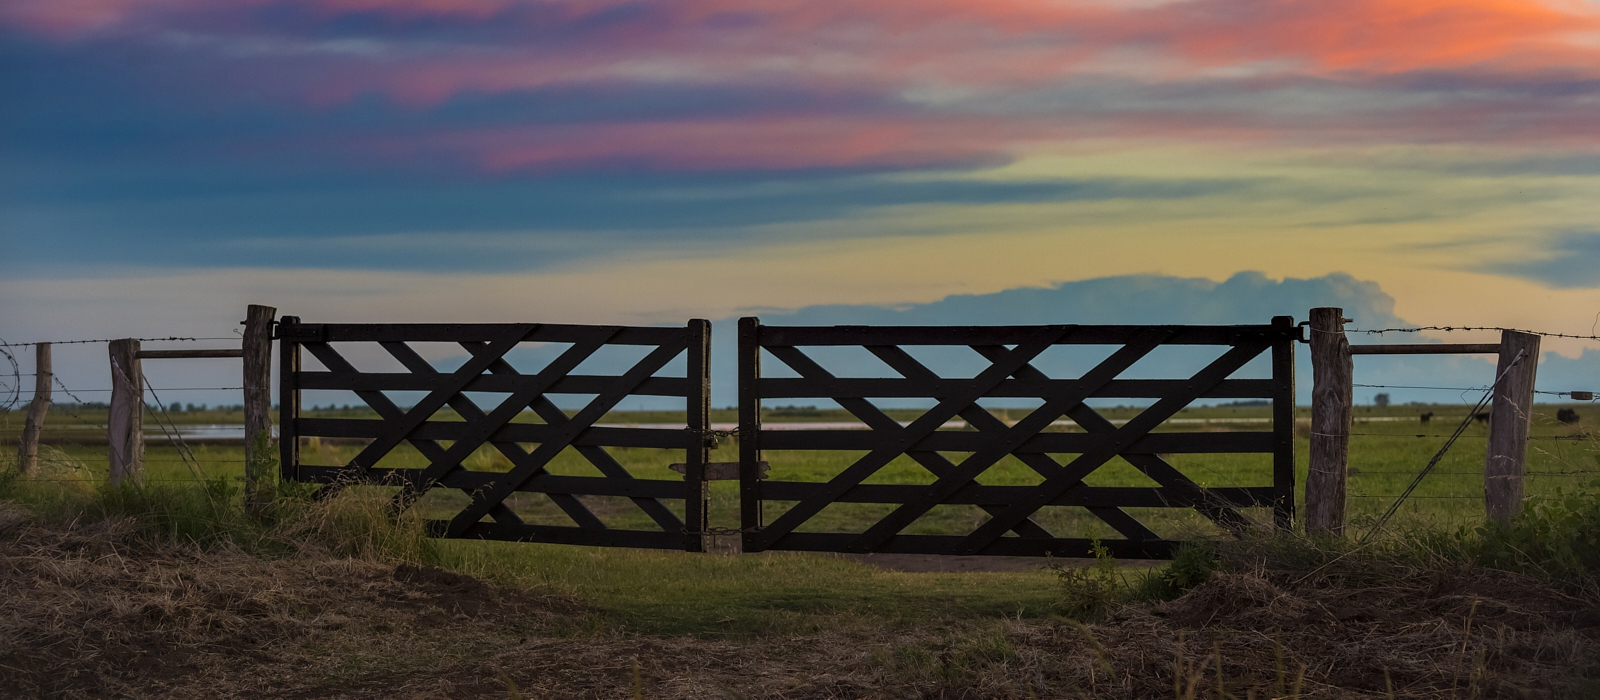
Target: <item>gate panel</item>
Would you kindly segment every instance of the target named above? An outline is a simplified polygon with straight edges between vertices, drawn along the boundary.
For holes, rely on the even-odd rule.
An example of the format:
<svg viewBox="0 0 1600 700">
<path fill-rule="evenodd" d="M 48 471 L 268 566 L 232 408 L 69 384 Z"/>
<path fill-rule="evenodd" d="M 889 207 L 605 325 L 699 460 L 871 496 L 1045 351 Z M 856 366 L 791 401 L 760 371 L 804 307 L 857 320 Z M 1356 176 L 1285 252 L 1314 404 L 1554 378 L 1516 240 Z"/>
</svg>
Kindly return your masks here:
<svg viewBox="0 0 1600 700">
<path fill-rule="evenodd" d="M 520 324 L 307 324 L 286 315 L 278 326 L 281 359 L 280 432 L 282 479 L 330 485 L 373 484 L 400 486 L 394 505 L 404 509 L 435 487 L 462 491 L 470 500 L 453 518 L 428 521 L 435 536 L 702 551 L 708 493 L 704 479 L 709 421 L 709 321 L 696 320 L 681 328 Z M 684 428 L 636 428 L 595 424 L 628 395 L 685 398 Z M 684 450 L 683 479 L 636 479 L 605 448 L 638 447 Z M 301 394 L 311 389 L 352 391 L 380 417 L 376 420 L 302 417 Z M 608 528 L 582 496 L 625 497 L 655 524 L 656 530 Z M 301 458 L 301 440 L 316 437 L 366 440 L 358 456 L 340 465 L 304 464 Z M 517 492 L 545 494 L 573 523 L 570 527 L 526 523 L 505 501 Z M 649 351 L 630 368 L 616 375 L 578 375 L 572 372 L 606 346 L 641 346 Z M 526 343 L 570 343 L 569 347 L 535 374 L 523 374 L 506 361 L 506 354 Z M 338 349 L 353 343 L 377 344 L 407 372 L 361 372 Z M 454 371 L 439 371 L 408 344 L 418 342 L 456 342 L 467 359 Z M 551 461 L 569 447 L 600 472 L 600 477 L 551 474 Z M 470 470 L 462 462 L 488 444 L 512 464 L 507 471 Z M 428 463 L 422 468 L 380 468 L 378 462 L 403 444 L 410 444 Z M 584 407 L 570 416 L 547 397 L 551 394 L 594 395 Z M 383 391 L 427 392 L 409 408 L 397 405 Z M 657 376 L 658 371 L 681 356 L 687 361 L 684 376 Z M 495 406 L 480 406 L 467 392 L 506 394 Z M 302 368 L 302 352 L 310 353 L 326 370 L 309 372 Z M 662 501 L 684 500 L 682 520 Z M 461 420 L 438 420 L 437 412 L 448 406 Z"/>
<path fill-rule="evenodd" d="M 1102 542 L 1118 558 L 1166 558 L 1179 542 L 1161 538 L 1122 508 L 1188 508 L 1229 530 L 1249 523 L 1239 508 L 1271 507 L 1275 524 L 1287 528 L 1293 520 L 1294 343 L 1301 335 L 1290 317 L 1276 317 L 1270 326 L 769 327 L 752 318 L 741 319 L 739 332 L 741 508 L 744 549 L 949 554 L 1091 556 L 1091 538 L 1056 536 L 1033 518 L 1046 506 L 1079 506 L 1124 537 Z M 1210 398 L 1267 399 L 1272 407 L 1270 432 L 1152 432 L 1195 401 Z M 1272 455 L 1271 484 L 1226 488 L 1203 488 L 1163 457 L 1175 453 L 1262 453 Z M 762 399 L 831 399 L 862 422 L 864 429 L 764 430 L 760 424 Z M 866 453 L 823 483 L 762 478 L 762 450 L 852 450 Z M 1117 377 L 1161 346 L 1214 346 L 1220 353 L 1199 371 L 1183 379 L 1121 379 Z M 806 352 L 826 345 L 862 347 L 901 376 L 894 378 L 844 378 L 833 375 Z M 1077 377 L 1052 377 L 1034 366 L 1041 353 L 1060 344 L 1120 346 L 1097 365 Z M 808 532 L 800 529 L 834 503 L 885 503 L 895 507 L 862 532 Z M 966 347 L 990 364 L 972 378 L 944 378 L 905 351 L 904 346 Z M 965 535 L 905 534 L 904 529 L 942 505 L 978 506 L 988 518 Z M 1083 480 L 1118 456 L 1158 485 L 1151 487 L 1088 486 Z M 1026 486 L 981 485 L 977 479 L 1008 456 L 1035 472 L 1040 483 Z M 933 482 L 915 485 L 862 483 L 902 456 L 927 471 Z M 1090 398 L 1155 399 L 1135 417 L 1118 426 L 1085 403 Z M 1020 420 L 1010 424 L 977 402 L 995 397 L 1030 398 L 1043 402 Z M 869 399 L 925 398 L 935 406 L 903 425 Z M 1270 353 L 1271 379 L 1231 379 L 1246 362 Z M 763 351 L 798 375 L 797 379 L 762 376 Z M 768 523 L 762 515 L 767 501 L 792 501 L 794 505 Z M 1063 419 L 1079 432 L 1050 432 Z M 1064 464 L 1051 455 L 1076 455 Z M 945 452 L 968 453 L 956 462 Z"/>
</svg>

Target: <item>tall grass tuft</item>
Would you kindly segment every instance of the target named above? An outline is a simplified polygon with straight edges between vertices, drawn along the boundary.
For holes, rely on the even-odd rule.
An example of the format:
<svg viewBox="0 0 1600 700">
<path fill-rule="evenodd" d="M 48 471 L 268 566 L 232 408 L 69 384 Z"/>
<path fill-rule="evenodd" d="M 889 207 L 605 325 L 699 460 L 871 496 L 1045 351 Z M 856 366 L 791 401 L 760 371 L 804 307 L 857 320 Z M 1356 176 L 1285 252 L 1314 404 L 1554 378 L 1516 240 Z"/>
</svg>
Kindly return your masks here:
<svg viewBox="0 0 1600 700">
<path fill-rule="evenodd" d="M 265 505 L 257 515 L 247 514 L 238 482 L 221 476 L 200 481 L 139 484 L 129 481 L 115 487 L 105 482 L 32 478 L 0 465 L 0 501 L 10 501 L 26 509 L 35 521 L 86 524 L 115 520 L 126 522 L 131 539 L 149 546 L 172 545 L 203 548 L 232 547 L 255 554 L 280 557 L 314 550 L 338 556 L 432 565 L 439 559 L 435 540 L 428 538 L 424 521 L 414 512 L 397 513 L 392 509 L 389 490 L 373 487 L 347 487 L 331 498 L 315 499 L 310 485 L 288 483 L 270 490 Z"/>
</svg>

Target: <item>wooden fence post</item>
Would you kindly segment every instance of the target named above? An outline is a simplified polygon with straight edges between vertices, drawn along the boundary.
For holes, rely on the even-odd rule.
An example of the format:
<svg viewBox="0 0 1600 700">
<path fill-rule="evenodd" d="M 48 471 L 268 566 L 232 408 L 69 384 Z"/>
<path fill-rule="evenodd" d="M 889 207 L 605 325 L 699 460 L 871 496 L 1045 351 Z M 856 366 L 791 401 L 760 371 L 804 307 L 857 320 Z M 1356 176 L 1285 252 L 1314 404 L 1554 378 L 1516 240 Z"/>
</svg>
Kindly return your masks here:
<svg viewBox="0 0 1600 700">
<path fill-rule="evenodd" d="M 1487 462 L 1485 468 L 1485 503 L 1489 519 L 1505 524 L 1521 510 L 1524 490 L 1525 459 L 1533 405 L 1536 371 L 1539 358 L 1540 336 L 1512 331 L 1503 331 L 1496 373 L 1493 401 L 1490 412 Z"/>
<path fill-rule="evenodd" d="M 272 479 L 274 471 L 274 448 L 271 438 L 271 327 L 277 310 L 273 307 L 252 304 L 248 306 L 242 345 L 245 436 L 245 484 L 244 505 L 247 513 L 258 514 L 270 499 L 263 491 L 263 481 Z"/>
<path fill-rule="evenodd" d="M 108 347 L 112 380 L 112 388 L 107 427 L 110 464 L 110 479 L 113 486 L 119 485 L 124 479 L 132 479 L 136 484 L 142 481 L 144 448 L 142 422 L 144 408 L 142 367 L 138 355 L 141 341 L 133 339 L 111 340 Z"/>
<path fill-rule="evenodd" d="M 691 434 L 690 446 L 686 454 L 685 470 L 686 494 L 685 499 L 686 551 L 697 552 L 710 551 L 712 541 L 708 531 L 709 484 L 706 477 L 706 466 L 714 436 L 707 434 L 710 428 L 709 400 L 710 392 L 710 376 L 709 369 L 711 324 L 708 320 L 695 319 L 688 322 L 687 374 L 692 387 L 687 398 L 688 416 L 687 426 Z"/>
<path fill-rule="evenodd" d="M 761 412 L 757 384 L 760 377 L 760 323 L 757 317 L 742 317 L 738 323 L 738 438 L 740 469 L 740 552 L 752 551 L 751 540 L 763 523 L 760 479 L 764 478 L 760 468 L 762 455 L 760 439 Z"/>
<path fill-rule="evenodd" d="M 1345 525 L 1346 482 L 1353 397 L 1353 365 L 1349 344 L 1344 332 L 1343 308 L 1315 308 L 1310 311 L 1310 342 L 1313 378 L 1309 471 L 1306 486 L 1306 531 L 1341 535 Z"/>
<path fill-rule="evenodd" d="M 37 455 L 40 435 L 47 412 L 51 403 L 53 376 L 50 342 L 36 344 L 35 385 L 34 395 L 25 421 L 18 453 L 18 466 L 20 474 L 29 475 L 37 469 Z"/>
</svg>

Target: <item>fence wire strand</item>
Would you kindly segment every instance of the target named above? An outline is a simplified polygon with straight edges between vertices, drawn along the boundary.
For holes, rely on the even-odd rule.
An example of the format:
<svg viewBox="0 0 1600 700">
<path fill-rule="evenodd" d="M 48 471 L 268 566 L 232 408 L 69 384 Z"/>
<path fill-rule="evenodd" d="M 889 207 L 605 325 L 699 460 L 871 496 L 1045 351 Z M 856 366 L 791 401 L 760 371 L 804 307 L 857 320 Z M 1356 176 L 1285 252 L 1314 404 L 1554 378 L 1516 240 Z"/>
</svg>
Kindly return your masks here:
<svg viewBox="0 0 1600 700">
<path fill-rule="evenodd" d="M 96 343 L 106 343 L 118 340 L 133 340 L 143 342 L 181 342 L 227 340 L 235 340 L 238 336 L 220 337 L 188 337 L 171 336 L 167 337 L 121 338 L 88 339 L 59 341 L 36 341 L 17 343 L 10 343 L 0 340 L 0 347 L 27 347 L 45 344 L 56 345 L 89 344 Z"/>
</svg>

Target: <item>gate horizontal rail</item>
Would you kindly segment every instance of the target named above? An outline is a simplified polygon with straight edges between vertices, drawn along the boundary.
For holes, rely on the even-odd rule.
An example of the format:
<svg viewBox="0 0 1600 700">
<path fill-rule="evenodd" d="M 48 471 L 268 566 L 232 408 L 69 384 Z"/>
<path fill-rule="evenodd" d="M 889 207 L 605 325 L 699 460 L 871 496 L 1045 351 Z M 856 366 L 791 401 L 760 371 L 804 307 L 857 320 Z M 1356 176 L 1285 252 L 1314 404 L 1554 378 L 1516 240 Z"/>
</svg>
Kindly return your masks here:
<svg viewBox="0 0 1600 700">
<path fill-rule="evenodd" d="M 949 554 L 1090 556 L 1093 539 L 1055 536 L 1033 518 L 1042 507 L 1082 507 L 1124 537 L 1102 543 L 1117 557 L 1169 558 L 1179 542 L 1160 537 L 1122 508 L 1191 508 L 1230 530 L 1248 523 L 1239 508 L 1271 507 L 1275 525 L 1289 527 L 1293 518 L 1294 344 L 1301 336 L 1290 317 L 1275 317 L 1270 325 L 1218 326 L 1161 325 L 763 327 L 757 318 L 740 319 L 739 374 L 741 526 L 745 551 L 788 550 Z M 1202 398 L 1260 398 L 1272 402 L 1271 431 L 1220 433 L 1153 432 L 1179 411 Z M 1165 460 L 1164 455 L 1184 453 L 1263 453 L 1272 455 L 1272 483 L 1257 486 L 1205 488 Z M 780 397 L 832 400 L 862 422 L 867 429 L 767 430 L 761 428 L 761 401 Z M 822 483 L 762 477 L 763 450 L 848 450 L 866 453 Z M 1117 379 L 1159 346 L 1219 346 L 1222 353 L 1190 377 L 1174 379 Z M 811 532 L 802 528 L 833 503 L 891 503 L 898 507 L 861 532 Z M 1034 365 L 1042 352 L 1064 344 L 1120 346 L 1092 369 L 1075 377 L 1051 377 Z M 900 377 L 836 377 L 804 348 L 851 346 L 865 349 Z M 942 504 L 978 506 L 990 517 L 963 535 L 905 534 L 906 528 Z M 951 378 L 939 375 L 904 349 L 908 346 L 969 348 L 989 364 L 975 376 Z M 1118 456 L 1156 483 L 1155 487 L 1089 486 L 1084 479 Z M 1031 486 L 985 486 L 976 480 L 1007 456 L 1017 458 L 1043 481 Z M 892 461 L 906 456 L 927 471 L 931 484 L 864 484 Z M 1087 405 L 1086 399 L 1109 398 L 1156 399 L 1132 419 L 1118 426 Z M 907 425 L 889 417 L 872 398 L 923 398 L 935 405 Z M 1028 398 L 1043 402 L 1017 422 L 1004 421 L 977 402 L 995 398 Z M 1272 358 L 1270 379 L 1232 379 L 1235 371 L 1264 353 Z M 765 354 L 799 377 L 767 377 L 761 372 Z M 764 518 L 764 505 L 775 500 L 794 504 L 770 522 Z M 1083 432 L 1045 432 L 1062 417 L 1072 420 Z M 967 429 L 946 429 L 953 419 L 964 421 Z M 1051 455 L 1075 455 L 1065 464 Z M 955 462 L 945 453 L 966 453 Z"/>
</svg>

